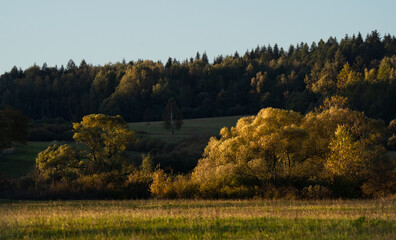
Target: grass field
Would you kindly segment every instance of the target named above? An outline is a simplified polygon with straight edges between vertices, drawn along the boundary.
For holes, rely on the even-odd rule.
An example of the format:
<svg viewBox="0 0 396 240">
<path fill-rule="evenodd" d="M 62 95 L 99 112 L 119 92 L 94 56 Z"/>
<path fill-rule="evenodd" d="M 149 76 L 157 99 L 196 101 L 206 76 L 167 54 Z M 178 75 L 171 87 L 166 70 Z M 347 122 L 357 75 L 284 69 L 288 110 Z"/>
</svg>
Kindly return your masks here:
<svg viewBox="0 0 396 240">
<path fill-rule="evenodd" d="M 29 142 L 26 144 L 18 144 L 20 143 L 15 144 L 16 152 L 11 154 L 6 154 L 0 158 L 0 174 L 5 176 L 12 177 L 17 177 L 25 175 L 30 169 L 32 169 L 35 163 L 35 159 L 38 153 L 46 149 L 52 142 Z"/>
<path fill-rule="evenodd" d="M 131 128 L 137 131 L 143 131 L 146 133 L 139 136 L 154 138 L 162 140 L 168 143 L 175 143 L 195 135 L 202 134 L 206 134 L 212 136 L 217 136 L 221 128 L 225 126 L 228 127 L 235 126 L 236 122 L 243 116 L 232 116 L 230 117 L 207 118 L 193 119 L 183 120 L 183 124 L 180 130 L 176 130 L 175 134 L 173 136 L 170 130 L 164 129 L 162 126 L 163 121 L 151 122 L 147 126 L 147 122 L 129 123 Z"/>
<path fill-rule="evenodd" d="M 0 203 L 0 239 L 41 239 L 45 238 L 76 239 L 101 239 L 105 238 L 116 239 L 392 239 L 396 239 L 396 200 L 302 201 L 232 200 L 228 201 L 222 200 L 174 200 L 170 201 L 162 200 L 131 200 L 127 201 L 65 201 L 31 202 L 22 201 L 14 202 L 4 201 Z"/>
</svg>

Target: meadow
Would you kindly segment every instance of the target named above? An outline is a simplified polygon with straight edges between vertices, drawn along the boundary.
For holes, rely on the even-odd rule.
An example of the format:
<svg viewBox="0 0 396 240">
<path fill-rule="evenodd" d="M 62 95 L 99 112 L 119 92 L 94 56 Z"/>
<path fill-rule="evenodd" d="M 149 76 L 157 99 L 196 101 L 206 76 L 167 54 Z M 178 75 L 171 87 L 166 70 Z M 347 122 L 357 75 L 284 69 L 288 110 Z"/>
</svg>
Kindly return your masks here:
<svg viewBox="0 0 396 240">
<path fill-rule="evenodd" d="M 183 120 L 183 124 L 181 129 L 175 131 L 175 135 L 172 135 L 170 130 L 164 129 L 162 125 L 163 121 L 147 122 L 143 122 L 129 123 L 129 126 L 136 131 L 140 137 L 147 137 L 161 140 L 167 143 L 176 143 L 183 140 L 195 135 L 201 135 L 203 134 L 213 136 L 217 136 L 221 128 L 225 126 L 228 127 L 235 126 L 235 125 L 239 118 L 244 116 L 228 116 L 230 117 L 203 118 Z"/>
<path fill-rule="evenodd" d="M 45 238 L 58 239 L 101 239 L 105 238 L 118 239 L 265 239 L 394 239 L 396 235 L 396 198 L 386 200 L 324 200 L 318 201 L 262 200 L 136 200 L 114 201 L 105 200 L 101 201 L 11 201 L 3 200 L 0 204 L 0 239 L 41 239 Z"/>
<path fill-rule="evenodd" d="M 38 153 L 46 149 L 53 142 L 28 142 L 25 144 L 17 143 L 13 146 L 17 149 L 14 153 L 9 154 L 5 154 L 0 160 L 0 174 L 9 177 L 19 177 L 25 175 L 29 170 L 33 169 L 35 162 L 36 157 Z"/>
</svg>

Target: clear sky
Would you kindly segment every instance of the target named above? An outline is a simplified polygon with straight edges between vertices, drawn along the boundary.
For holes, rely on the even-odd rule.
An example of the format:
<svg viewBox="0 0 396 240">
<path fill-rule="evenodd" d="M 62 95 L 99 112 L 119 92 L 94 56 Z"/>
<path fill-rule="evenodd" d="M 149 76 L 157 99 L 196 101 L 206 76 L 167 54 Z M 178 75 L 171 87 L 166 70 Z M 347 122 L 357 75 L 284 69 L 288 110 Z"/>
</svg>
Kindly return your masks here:
<svg viewBox="0 0 396 240">
<path fill-rule="evenodd" d="M 9 0 L 0 0 L 0 74 L 10 70 L 14 65 L 25 69 L 35 63 L 40 66 L 45 62 L 50 66 L 66 64 L 72 58 L 78 66 L 82 59 L 91 64 L 101 65 L 111 62 L 146 59 L 166 61 L 169 56 L 181 60 L 195 56 L 196 52 L 206 52 L 210 60 L 220 54 L 227 55 L 232 54 L 236 51 L 243 54 L 246 50 L 265 45 L 277 43 L 287 50 L 290 44 L 302 42 L 312 43 L 332 36 L 338 39 L 361 32 L 363 36 L 375 29 L 382 35 L 387 34 L 396 35 L 396 0 L 327 0 L 323 1 L 319 0 L 260 0 L 201 0 L 197 1 L 179 0 L 129 0 Z"/>
</svg>

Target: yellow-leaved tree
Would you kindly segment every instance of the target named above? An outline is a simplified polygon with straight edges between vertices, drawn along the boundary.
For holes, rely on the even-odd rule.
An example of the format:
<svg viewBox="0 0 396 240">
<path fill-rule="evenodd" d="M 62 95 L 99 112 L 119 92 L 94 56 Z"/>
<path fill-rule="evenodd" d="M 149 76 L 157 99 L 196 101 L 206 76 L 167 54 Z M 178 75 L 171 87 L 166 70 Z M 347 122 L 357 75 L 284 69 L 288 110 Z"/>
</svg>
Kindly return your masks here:
<svg viewBox="0 0 396 240">
<path fill-rule="evenodd" d="M 39 153 L 36 159 L 36 166 L 37 170 L 40 174 L 41 180 L 46 181 L 73 180 L 78 176 L 81 163 L 78 159 L 77 153 L 71 146 L 65 145 L 58 146 L 60 145 L 55 144 L 55 145 L 50 146 L 45 150 Z"/>
<path fill-rule="evenodd" d="M 86 160 L 86 164 L 88 171 L 93 173 L 104 172 L 114 170 L 120 170 L 126 163 L 126 159 L 123 154 L 127 146 L 134 138 L 134 132 L 130 130 L 128 124 L 123 120 L 121 116 L 109 116 L 102 114 L 90 114 L 92 115 L 85 116 L 80 123 L 74 123 L 73 126 L 74 132 L 73 139 L 77 142 L 84 144 L 88 148 L 88 152 Z"/>
<path fill-rule="evenodd" d="M 83 147 L 74 147 L 67 145 L 59 145 L 50 146 L 44 151 L 38 154 L 36 161 L 36 168 L 40 177 L 47 181 L 58 181 L 58 180 L 75 178 L 79 175 L 89 175 L 115 171 L 121 171 L 127 164 L 127 159 L 124 155 L 127 146 L 134 138 L 134 132 L 130 130 L 128 124 L 119 116 L 109 116 L 101 114 L 93 114 L 84 117 L 80 123 L 73 123 L 74 134 L 73 138 L 77 143 L 81 143 Z"/>
<path fill-rule="evenodd" d="M 342 197 L 362 195 L 361 187 L 374 173 L 375 166 L 381 165 L 387 158 L 383 144 L 386 139 L 386 129 L 383 122 L 371 119 L 357 111 L 350 110 L 344 100 L 339 97 L 332 99 L 327 99 L 325 106 L 305 115 L 292 111 L 270 108 L 263 109 L 255 116 L 241 118 L 235 127 L 221 129 L 219 138 L 212 137 L 192 174 L 192 183 L 197 186 L 201 195 L 205 197 L 229 196 L 238 191 L 241 195 L 254 191 L 266 191 L 271 188 L 292 188 L 292 192 L 304 190 L 300 188 L 322 190 L 328 194 L 333 193 L 337 196 Z M 307 193 L 313 195 L 318 193 Z"/>
<path fill-rule="evenodd" d="M 197 166 L 192 173 L 192 181 L 199 186 L 203 195 L 215 195 L 225 190 L 230 191 L 244 187 L 265 186 L 276 181 L 280 177 L 286 177 L 298 174 L 299 164 L 303 157 L 300 145 L 304 142 L 307 136 L 307 132 L 300 127 L 303 116 L 296 112 L 271 108 L 267 108 L 260 111 L 257 116 L 241 118 L 238 122 L 236 126 L 229 129 L 224 127 L 220 132 L 220 139 L 212 137 L 204 151 L 204 157 L 200 159 Z"/>
<path fill-rule="evenodd" d="M 351 133 L 346 126 L 338 125 L 337 129 L 336 129 L 334 138 L 330 141 L 329 148 L 329 154 L 325 163 L 325 168 L 331 177 L 344 177 L 350 179 L 356 179 L 362 174 L 364 169 L 369 167 L 370 162 L 369 161 L 370 156 L 366 149 L 366 143 L 361 140 L 355 140 Z"/>
</svg>

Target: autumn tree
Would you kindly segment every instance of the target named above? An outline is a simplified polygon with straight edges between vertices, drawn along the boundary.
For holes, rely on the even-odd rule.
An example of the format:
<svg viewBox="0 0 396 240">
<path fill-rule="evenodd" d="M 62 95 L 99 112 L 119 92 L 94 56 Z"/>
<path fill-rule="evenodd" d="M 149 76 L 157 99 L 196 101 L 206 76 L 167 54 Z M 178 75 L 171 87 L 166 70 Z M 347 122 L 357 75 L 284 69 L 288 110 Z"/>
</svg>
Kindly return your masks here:
<svg viewBox="0 0 396 240">
<path fill-rule="evenodd" d="M 325 163 L 325 168 L 331 178 L 337 177 L 341 177 L 354 180 L 359 177 L 359 175 L 363 173 L 363 169 L 369 165 L 368 157 L 370 156 L 365 153 L 366 148 L 366 144 L 362 141 L 356 141 L 351 133 L 346 126 L 338 125 L 333 138 L 329 144 L 329 154 Z"/>
<path fill-rule="evenodd" d="M 102 114 L 93 114 L 84 117 L 80 123 L 73 123 L 74 134 L 73 139 L 77 142 L 84 144 L 88 149 L 88 153 L 87 155 L 88 159 L 86 163 L 89 172 L 102 172 L 114 170 L 120 170 L 126 163 L 126 159 L 123 154 L 127 146 L 134 138 L 134 132 L 130 130 L 128 124 L 119 116 L 109 116 Z"/>
<path fill-rule="evenodd" d="M 203 196 L 218 196 L 216 192 L 226 189 L 251 188 L 257 187 L 265 191 L 268 186 L 283 187 L 282 183 L 304 179 L 308 182 L 320 182 L 331 187 L 335 178 L 340 183 L 354 184 L 351 188 L 358 189 L 368 179 L 368 175 L 380 162 L 375 159 L 386 159 L 383 143 L 386 131 L 382 122 L 367 118 L 363 113 L 350 110 L 347 105 L 343 104 L 341 99 L 333 99 L 340 104 L 335 105 L 329 104 L 321 110 L 311 112 L 304 116 L 296 112 L 270 108 L 263 109 L 256 116 L 241 118 L 235 127 L 229 128 L 223 128 L 220 132 L 220 139 L 212 137 L 209 142 L 191 177 L 193 183 L 199 186 L 200 191 Z M 339 196 L 346 196 L 350 193 L 338 191 Z"/>
<path fill-rule="evenodd" d="M 392 150 L 396 150 L 396 119 L 394 119 L 389 123 L 388 128 L 389 131 L 391 136 L 388 138 L 387 145 L 388 149 Z"/>
<path fill-rule="evenodd" d="M 80 160 L 76 150 L 72 147 L 68 145 L 60 145 L 55 144 L 50 146 L 45 150 L 39 153 L 36 159 L 36 168 L 38 172 L 40 180 L 47 181 L 57 181 L 64 180 L 69 181 L 77 178 L 77 176 L 82 172 L 80 171 L 83 166 L 83 161 Z"/>
<path fill-rule="evenodd" d="M 101 114 L 93 114 L 84 117 L 80 123 L 73 123 L 74 133 L 73 137 L 76 142 L 84 145 L 84 147 L 74 147 L 67 145 L 56 145 L 50 146 L 44 151 L 39 153 L 36 159 L 36 167 L 41 178 L 45 180 L 54 180 L 70 179 L 71 176 L 96 174 L 105 172 L 118 171 L 122 171 L 127 165 L 127 159 L 124 154 L 127 146 L 134 138 L 134 132 L 130 130 L 126 122 L 119 116 L 109 116 Z"/>
<path fill-rule="evenodd" d="M 263 72 L 258 72 L 255 77 L 254 76 L 251 80 L 251 91 L 258 93 L 259 95 L 263 94 L 265 85 L 268 80 L 268 74 L 267 72 L 261 73 Z"/>
<path fill-rule="evenodd" d="M 349 108 L 348 98 L 346 97 L 341 96 L 337 95 L 333 95 L 335 96 L 327 97 L 323 100 L 323 102 L 318 109 L 318 111 L 323 111 L 328 110 L 332 108 L 338 108 L 342 109 Z"/>
<path fill-rule="evenodd" d="M 361 77 L 361 74 L 356 73 L 351 67 L 349 64 L 350 63 L 346 63 L 343 68 L 339 73 L 337 77 L 337 86 L 338 90 L 342 90 L 343 89 L 348 85 L 358 81 Z"/>
<path fill-rule="evenodd" d="M 269 108 L 260 111 L 257 116 L 241 118 L 238 122 L 236 126 L 229 129 L 224 127 L 220 132 L 220 139 L 212 137 L 204 151 L 204 157 L 200 159 L 197 166 L 192 173 L 192 181 L 200 186 L 200 189 L 204 194 L 225 187 L 237 188 L 243 185 L 258 186 L 263 187 L 271 183 L 276 183 L 279 177 L 291 176 L 299 173 L 299 164 L 302 160 L 301 143 L 305 141 L 307 134 L 305 130 L 300 127 L 303 116 L 299 113 L 291 111 Z"/>
</svg>

